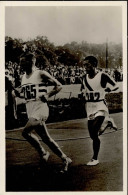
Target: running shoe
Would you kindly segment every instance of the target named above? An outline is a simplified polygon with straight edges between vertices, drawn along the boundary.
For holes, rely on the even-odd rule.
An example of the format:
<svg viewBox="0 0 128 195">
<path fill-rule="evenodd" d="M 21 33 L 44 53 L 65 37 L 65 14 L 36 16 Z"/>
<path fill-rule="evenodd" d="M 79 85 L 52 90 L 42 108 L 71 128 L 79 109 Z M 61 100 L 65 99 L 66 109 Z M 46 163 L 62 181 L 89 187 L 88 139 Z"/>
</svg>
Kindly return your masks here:
<svg viewBox="0 0 128 195">
<path fill-rule="evenodd" d="M 99 160 L 91 159 L 92 160 L 88 162 L 87 165 L 88 166 L 94 166 L 98 164 L 99 164 Z"/>
</svg>

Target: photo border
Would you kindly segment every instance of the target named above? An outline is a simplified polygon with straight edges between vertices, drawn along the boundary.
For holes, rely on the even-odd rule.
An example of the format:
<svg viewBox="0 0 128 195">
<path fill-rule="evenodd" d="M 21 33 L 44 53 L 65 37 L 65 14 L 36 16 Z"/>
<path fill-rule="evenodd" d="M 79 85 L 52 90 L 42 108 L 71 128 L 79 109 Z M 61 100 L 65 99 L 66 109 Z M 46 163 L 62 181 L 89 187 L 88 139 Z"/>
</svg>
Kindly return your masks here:
<svg viewBox="0 0 128 195">
<path fill-rule="evenodd" d="M 5 32 L 5 10 L 6 6 L 122 6 L 123 20 L 122 32 L 123 46 L 123 130 L 124 128 L 123 135 L 123 191 L 117 192 L 86 192 L 76 192 L 74 193 L 76 194 L 83 193 L 90 194 L 88 193 L 94 194 L 92 193 L 99 194 L 99 193 L 106 194 L 106 193 L 113 194 L 117 194 L 122 195 L 127 193 L 127 1 L 92 1 L 78 1 L 80 2 L 72 1 L 53 1 L 26 1 L 28 2 L 22 1 L 1 1 L 0 4 L 0 16 L 1 30 L 0 43 L 1 41 L 0 50 L 0 62 L 1 66 L 0 77 L 1 89 L 0 87 L 1 101 L 1 105 L 2 105 L 0 110 L 1 128 L 0 135 L 1 139 L 0 144 L 0 175 L 0 194 L 18 194 L 37 194 L 37 192 L 6 192 L 5 189 L 5 171 L 6 173 L 5 160 L 5 129 L 5 111 L 4 107 L 5 103 L 4 86 L 5 86 L 4 76 L 5 68 L 4 70 L 5 58 L 4 60 L 5 53 L 4 49 L 5 43 L 4 44 Z M 56 194 L 61 193 L 63 192 L 47 192 L 47 194 Z M 41 194 L 46 192 L 38 192 L 38 194 Z M 68 192 L 68 194 L 71 194 L 75 192 Z M 67 194 L 67 191 L 62 194 Z"/>
</svg>

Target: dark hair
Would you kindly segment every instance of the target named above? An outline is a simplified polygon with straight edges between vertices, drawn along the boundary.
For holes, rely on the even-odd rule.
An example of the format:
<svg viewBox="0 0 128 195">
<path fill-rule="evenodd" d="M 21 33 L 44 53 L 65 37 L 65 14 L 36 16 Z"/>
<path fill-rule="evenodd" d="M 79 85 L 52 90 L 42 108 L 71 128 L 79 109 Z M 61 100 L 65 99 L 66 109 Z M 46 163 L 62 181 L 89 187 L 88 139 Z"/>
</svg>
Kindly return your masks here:
<svg viewBox="0 0 128 195">
<path fill-rule="evenodd" d="M 20 62 L 23 61 L 28 62 L 26 61 L 30 62 L 32 61 L 32 59 L 36 57 L 33 53 L 28 53 L 26 54 L 27 53 L 23 54 L 20 56 Z"/>
<path fill-rule="evenodd" d="M 21 58 L 23 58 L 27 61 L 31 61 L 34 57 L 35 59 L 35 55 L 32 53 L 28 53 L 26 54 L 21 56 Z"/>
<path fill-rule="evenodd" d="M 86 58 L 85 56 L 84 62 L 86 60 L 90 61 L 88 62 L 90 63 L 95 67 L 97 67 L 98 61 L 96 58 L 97 57 L 92 56 L 88 56 Z"/>
</svg>

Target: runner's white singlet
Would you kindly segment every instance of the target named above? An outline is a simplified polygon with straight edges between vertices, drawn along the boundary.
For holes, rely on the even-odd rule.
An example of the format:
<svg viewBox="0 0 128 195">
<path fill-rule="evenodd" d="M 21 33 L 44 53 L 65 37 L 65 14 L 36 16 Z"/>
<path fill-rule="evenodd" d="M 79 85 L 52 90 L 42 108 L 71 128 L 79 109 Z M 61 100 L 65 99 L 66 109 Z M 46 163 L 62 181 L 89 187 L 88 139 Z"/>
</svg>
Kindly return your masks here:
<svg viewBox="0 0 128 195">
<path fill-rule="evenodd" d="M 87 74 L 86 78 L 87 82 L 92 89 L 91 91 L 87 86 L 86 82 L 84 82 L 84 80 L 83 81 L 84 83 L 82 84 L 85 86 L 85 90 L 84 91 L 86 103 L 85 105 L 87 113 L 87 116 L 90 120 L 90 116 L 94 115 L 93 116 L 95 117 L 101 115 L 99 116 L 103 115 L 105 116 L 106 111 L 108 114 L 108 109 L 106 105 L 104 99 L 105 101 L 105 93 L 104 89 L 101 85 L 101 77 L 102 73 L 100 72 L 92 79 L 89 78 Z"/>
<path fill-rule="evenodd" d="M 43 120 L 43 121 L 47 120 L 49 112 L 49 110 L 47 104 L 47 103 L 42 102 L 40 99 L 41 96 L 47 93 L 47 89 L 45 85 L 45 82 L 44 84 L 40 75 L 40 70 L 36 69 L 28 78 L 26 74 L 23 75 L 21 84 L 22 86 L 22 92 L 24 97 L 26 101 L 26 107 L 28 118 L 34 118 L 38 120 Z"/>
</svg>

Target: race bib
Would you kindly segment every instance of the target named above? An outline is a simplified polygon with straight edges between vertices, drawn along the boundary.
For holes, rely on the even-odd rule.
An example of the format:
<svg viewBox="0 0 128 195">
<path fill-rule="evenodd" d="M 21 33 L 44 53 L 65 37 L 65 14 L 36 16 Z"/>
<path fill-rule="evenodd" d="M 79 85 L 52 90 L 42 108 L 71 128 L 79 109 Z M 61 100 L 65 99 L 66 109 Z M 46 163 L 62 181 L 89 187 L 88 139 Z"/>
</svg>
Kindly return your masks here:
<svg viewBox="0 0 128 195">
<path fill-rule="evenodd" d="M 89 102 L 93 102 L 101 100 L 100 99 L 100 93 L 98 92 L 88 92 L 90 93 L 85 93 L 85 100 Z"/>
<path fill-rule="evenodd" d="M 45 86 L 41 84 L 36 85 L 34 84 L 28 84 L 30 85 L 26 85 L 22 86 L 22 92 L 25 99 L 25 100 L 29 101 L 30 100 L 35 100 L 40 97 L 42 97 L 40 96 L 48 92 L 47 91 L 47 90 Z"/>
</svg>

